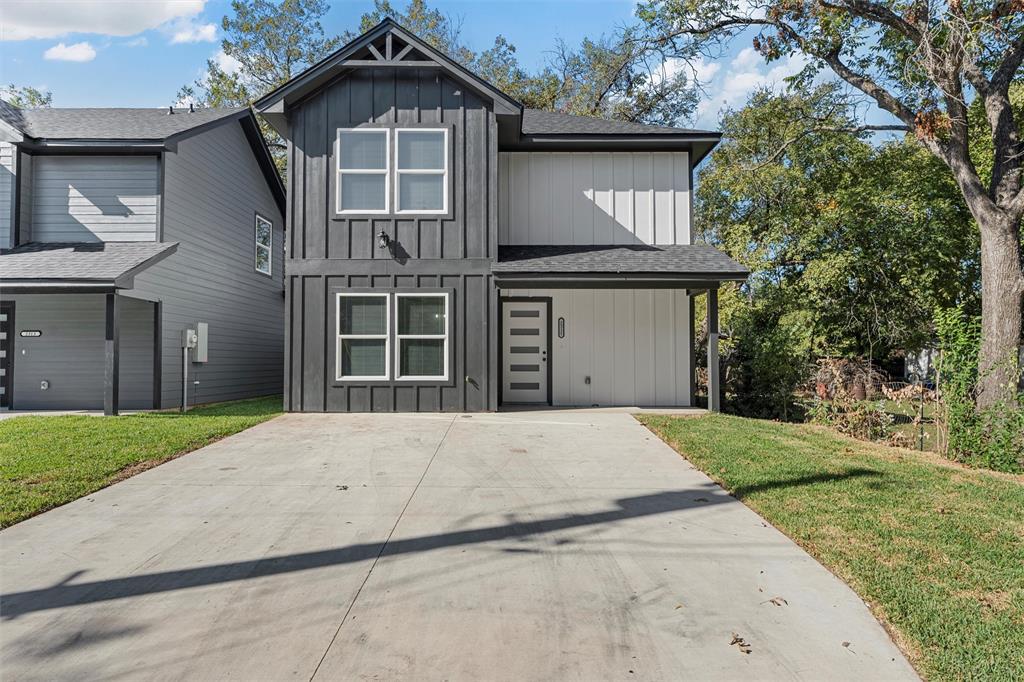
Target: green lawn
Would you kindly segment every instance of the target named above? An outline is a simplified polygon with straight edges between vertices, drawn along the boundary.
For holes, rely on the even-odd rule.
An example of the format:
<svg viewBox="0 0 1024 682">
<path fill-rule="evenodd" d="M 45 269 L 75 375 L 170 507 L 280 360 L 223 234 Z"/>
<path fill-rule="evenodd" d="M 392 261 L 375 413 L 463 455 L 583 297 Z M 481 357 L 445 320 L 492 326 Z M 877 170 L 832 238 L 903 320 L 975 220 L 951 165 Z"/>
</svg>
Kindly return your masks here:
<svg viewBox="0 0 1024 682">
<path fill-rule="evenodd" d="M 106 417 L 80 415 L 60 416 L 26 416 L 0 420 L 0 527 L 5 527 L 88 494 L 119 480 L 276 416 L 282 409 L 280 396 L 217 404 L 196 408 L 184 415 L 168 412 Z"/>
<path fill-rule="evenodd" d="M 852 586 L 873 608 L 922 675 L 931 680 L 1024 680 L 1024 477 L 960 468 L 929 454 L 874 445 L 839 436 L 823 427 L 787 424 L 720 415 L 696 417 L 641 415 L 639 419 L 697 466 L 805 548 L 813 556 Z"/>
</svg>

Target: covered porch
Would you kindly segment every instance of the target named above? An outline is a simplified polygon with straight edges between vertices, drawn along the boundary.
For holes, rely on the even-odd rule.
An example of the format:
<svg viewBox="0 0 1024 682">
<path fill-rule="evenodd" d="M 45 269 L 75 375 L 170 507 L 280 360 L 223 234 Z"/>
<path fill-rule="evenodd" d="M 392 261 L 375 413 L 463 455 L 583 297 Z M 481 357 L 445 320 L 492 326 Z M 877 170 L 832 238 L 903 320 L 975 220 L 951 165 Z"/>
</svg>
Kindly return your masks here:
<svg viewBox="0 0 1024 682">
<path fill-rule="evenodd" d="M 134 276 L 175 251 L 177 244 L 144 242 L 76 244 L 28 243 L 0 255 L 0 298 L 5 312 L 2 356 L 6 361 L 2 380 L 5 410 L 103 410 L 104 414 L 115 415 L 122 409 L 150 409 L 159 407 L 161 380 L 161 302 L 132 297 Z"/>
<path fill-rule="evenodd" d="M 629 245 L 505 246 L 500 249 L 498 262 L 492 267 L 499 296 L 499 373 L 498 402 L 504 407 L 526 404 L 586 407 L 637 406 L 651 408 L 695 407 L 697 365 L 707 366 L 709 410 L 719 411 L 721 393 L 718 348 L 718 288 L 723 281 L 744 281 L 749 271 L 715 248 L 704 245 Z M 709 330 L 705 357 L 697 358 L 694 319 L 697 306 L 704 305 Z"/>
</svg>

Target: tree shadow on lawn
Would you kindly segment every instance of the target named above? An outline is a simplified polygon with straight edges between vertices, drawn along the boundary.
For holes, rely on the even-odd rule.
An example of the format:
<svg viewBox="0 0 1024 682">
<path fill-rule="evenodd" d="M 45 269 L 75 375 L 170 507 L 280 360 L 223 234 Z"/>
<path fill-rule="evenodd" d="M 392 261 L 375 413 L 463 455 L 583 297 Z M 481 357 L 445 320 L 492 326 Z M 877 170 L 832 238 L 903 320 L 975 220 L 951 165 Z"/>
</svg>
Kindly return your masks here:
<svg viewBox="0 0 1024 682">
<path fill-rule="evenodd" d="M 60 582 L 49 587 L 0 595 L 0 615 L 5 621 L 33 612 L 252 579 L 378 559 L 382 557 L 425 552 L 446 548 L 531 537 L 569 529 L 616 523 L 642 517 L 735 502 L 735 497 L 727 494 L 716 484 L 708 483 L 696 489 L 664 492 L 615 500 L 613 508 L 593 513 L 566 515 L 532 521 L 515 521 L 503 524 L 392 541 L 384 540 L 315 551 L 154 573 L 78 583 L 71 582 L 83 574 L 84 570 L 75 571 Z M 811 485 L 879 473 L 864 469 L 852 469 L 844 474 L 816 475 L 745 487 L 743 494 L 770 488 Z"/>
<path fill-rule="evenodd" d="M 738 499 L 743 499 L 757 493 L 784 488 L 841 482 L 852 478 L 869 477 L 879 477 L 883 474 L 876 470 L 866 468 L 854 467 L 840 473 L 824 473 L 805 476 L 792 479 L 784 479 L 737 487 L 730 490 L 731 494 Z"/>
</svg>

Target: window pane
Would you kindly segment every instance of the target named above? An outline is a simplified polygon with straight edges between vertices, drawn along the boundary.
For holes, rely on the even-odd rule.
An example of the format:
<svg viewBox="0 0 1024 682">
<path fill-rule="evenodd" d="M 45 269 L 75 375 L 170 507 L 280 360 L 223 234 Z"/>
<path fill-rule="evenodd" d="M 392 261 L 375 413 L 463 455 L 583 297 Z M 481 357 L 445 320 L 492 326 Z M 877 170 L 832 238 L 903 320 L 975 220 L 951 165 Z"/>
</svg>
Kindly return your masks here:
<svg viewBox="0 0 1024 682">
<path fill-rule="evenodd" d="M 440 210 L 444 209 L 443 192 L 443 175 L 425 174 L 401 174 L 399 178 L 399 210 Z"/>
<path fill-rule="evenodd" d="M 446 333 L 445 316 L 445 299 L 439 296 L 429 297 L 418 297 L 398 296 L 398 334 L 427 335 L 442 335 Z"/>
<path fill-rule="evenodd" d="M 400 344 L 400 372 L 402 376 L 423 376 L 438 377 L 444 375 L 444 339 L 401 339 Z"/>
<path fill-rule="evenodd" d="M 341 176 L 341 210 L 382 210 L 386 208 L 385 189 L 385 174 L 356 174 L 346 173 Z"/>
<path fill-rule="evenodd" d="M 258 246 L 256 249 L 256 269 L 261 272 L 268 273 L 270 272 L 270 254 L 269 250 Z"/>
<path fill-rule="evenodd" d="M 385 370 L 386 343 L 384 339 L 342 339 L 342 376 L 384 376 Z"/>
<path fill-rule="evenodd" d="M 444 132 L 407 132 L 403 131 L 398 133 L 398 169 L 445 169 L 445 157 Z"/>
<path fill-rule="evenodd" d="M 386 133 L 382 131 L 378 133 L 356 132 L 340 132 L 340 168 L 345 169 L 386 169 L 387 165 Z"/>
<path fill-rule="evenodd" d="M 370 335 L 387 333 L 386 306 L 386 301 L 385 297 L 373 296 L 360 297 L 352 296 L 342 296 L 340 300 L 339 323 L 340 334 Z"/>
<path fill-rule="evenodd" d="M 256 225 L 256 242 L 265 246 L 269 246 L 271 242 L 272 228 L 271 223 L 260 218 L 257 218 Z"/>
</svg>

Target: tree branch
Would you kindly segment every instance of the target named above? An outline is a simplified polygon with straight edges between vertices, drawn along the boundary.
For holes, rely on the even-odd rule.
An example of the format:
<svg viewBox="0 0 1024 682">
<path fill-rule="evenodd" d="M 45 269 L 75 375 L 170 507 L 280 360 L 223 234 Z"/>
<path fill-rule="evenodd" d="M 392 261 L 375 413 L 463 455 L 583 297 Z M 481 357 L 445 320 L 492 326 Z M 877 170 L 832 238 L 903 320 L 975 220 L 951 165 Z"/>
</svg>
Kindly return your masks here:
<svg viewBox="0 0 1024 682">
<path fill-rule="evenodd" d="M 786 140 L 773 152 L 769 158 L 755 165 L 741 167 L 745 172 L 756 172 L 778 161 L 789 147 L 813 133 L 831 133 L 857 135 L 866 132 L 880 132 L 887 131 L 910 132 L 910 128 L 903 125 L 862 125 L 852 127 L 830 126 L 816 126 L 802 131 L 798 134 Z"/>
</svg>

